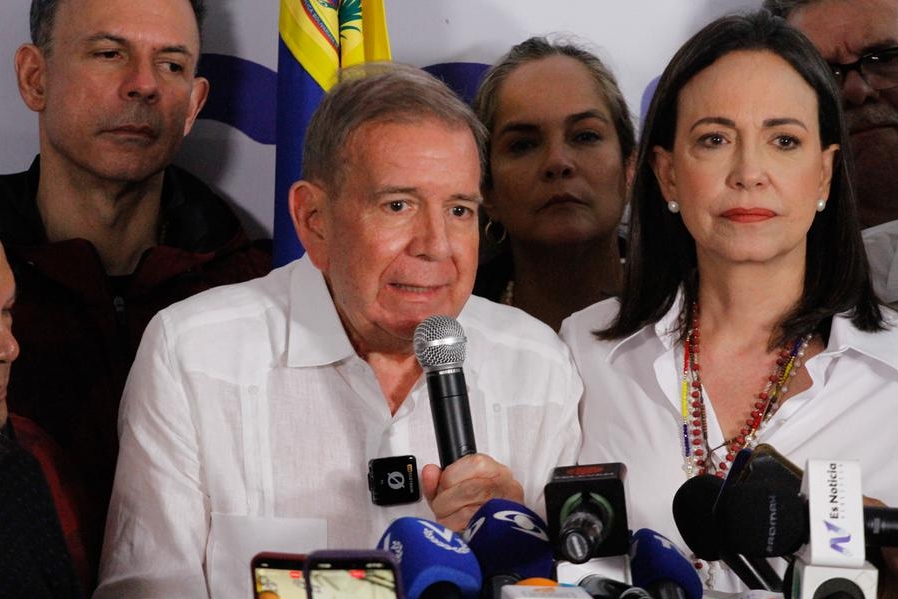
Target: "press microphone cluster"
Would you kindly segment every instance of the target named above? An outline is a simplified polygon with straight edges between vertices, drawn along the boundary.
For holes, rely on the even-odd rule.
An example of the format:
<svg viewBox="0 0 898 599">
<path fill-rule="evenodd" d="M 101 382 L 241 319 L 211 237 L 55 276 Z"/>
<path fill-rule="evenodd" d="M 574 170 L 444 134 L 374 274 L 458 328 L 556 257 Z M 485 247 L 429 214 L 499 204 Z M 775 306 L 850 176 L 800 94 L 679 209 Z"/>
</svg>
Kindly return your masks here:
<svg viewBox="0 0 898 599">
<path fill-rule="evenodd" d="M 767 583 L 767 557 L 783 557 L 789 562 L 783 590 L 786 599 L 874 599 L 879 573 L 865 559 L 865 547 L 898 547 L 898 509 L 863 507 L 859 463 L 852 460 L 808 460 L 804 472 L 768 446 L 759 446 L 756 450 L 737 457 L 738 468 L 732 469 L 725 482 L 712 476 L 702 476 L 691 479 L 680 488 L 674 501 L 674 516 L 683 538 L 698 557 L 705 559 L 724 558 L 751 589 Z"/>
<path fill-rule="evenodd" d="M 677 562 L 658 558 L 662 547 L 672 547 L 666 539 L 659 545 L 660 534 L 647 532 L 630 542 L 624 489 L 625 465 L 616 463 L 557 468 L 545 490 L 549 524 L 523 505 L 498 498 L 485 503 L 471 519 L 462 538 L 434 522 L 413 518 L 397 519 L 385 532 L 378 547 L 392 551 L 398 562 L 408 599 L 428 599 L 432 597 L 497 599 L 520 596 L 536 580 L 553 582 L 555 558 L 578 564 L 597 558 L 632 555 L 640 575 L 652 590 L 644 590 L 621 581 L 595 576 L 583 577 L 580 587 L 558 587 L 559 596 L 587 596 L 596 599 L 700 599 L 701 584 L 690 563 L 676 552 L 685 568 L 660 568 Z M 416 327 L 413 340 L 414 352 L 425 373 L 440 463 L 443 468 L 476 450 L 463 366 L 467 340 L 460 324 L 450 316 L 430 316 Z"/>
<path fill-rule="evenodd" d="M 651 531 L 637 531 L 628 547 L 633 561 L 633 579 L 647 588 L 596 576 L 588 576 L 575 585 L 562 585 L 554 580 L 553 550 L 548 537 L 546 524 L 539 515 L 518 503 L 502 499 L 492 499 L 481 506 L 460 536 L 438 523 L 419 518 L 400 518 L 391 523 L 378 543 L 378 548 L 390 551 L 395 558 L 407 599 L 509 599 L 521 597 L 580 597 L 592 599 L 701 599 L 701 585 L 692 566 L 666 539 Z"/>
<path fill-rule="evenodd" d="M 449 316 L 437 315 L 426 318 L 416 327 L 413 338 L 414 352 L 425 373 L 441 467 L 444 468 L 466 455 L 476 453 L 476 449 L 463 365 L 466 355 L 466 339 L 463 329 L 456 319 Z"/>
<path fill-rule="evenodd" d="M 802 479 L 800 494 L 759 484 L 745 485 L 722 498 L 718 516 L 724 536 L 746 553 L 756 555 L 795 555 L 786 578 L 792 582 L 786 590 L 787 596 L 801 599 L 838 597 L 848 599 L 875 599 L 878 579 L 878 571 L 865 560 L 866 547 L 898 546 L 898 511 L 886 508 L 863 508 L 860 464 L 853 460 L 813 460 L 808 460 Z M 736 521 L 735 510 L 747 510 L 742 524 Z"/>
</svg>

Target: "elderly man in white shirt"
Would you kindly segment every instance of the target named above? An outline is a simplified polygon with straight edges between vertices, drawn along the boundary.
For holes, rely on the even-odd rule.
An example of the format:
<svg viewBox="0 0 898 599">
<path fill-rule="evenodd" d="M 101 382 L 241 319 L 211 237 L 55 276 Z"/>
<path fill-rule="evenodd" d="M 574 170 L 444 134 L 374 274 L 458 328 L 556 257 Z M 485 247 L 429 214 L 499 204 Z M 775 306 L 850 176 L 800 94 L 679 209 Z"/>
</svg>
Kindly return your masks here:
<svg viewBox="0 0 898 599">
<path fill-rule="evenodd" d="M 567 350 L 551 329 L 518 310 L 470 296 L 476 271 L 483 131 L 470 109 L 442 84 L 418 69 L 395 66 L 344 80 L 323 100 L 307 133 L 302 180 L 291 188 L 291 213 L 306 256 L 257 280 L 205 293 L 161 312 L 147 329 L 126 388 L 120 416 L 120 455 L 108 521 L 98 597 L 250 597 L 249 557 L 260 550 L 304 552 L 324 548 L 371 548 L 392 519 L 408 514 L 433 519 L 460 530 L 480 505 L 494 496 L 520 501 L 542 513 L 542 490 L 554 466 L 573 463 L 580 440 L 576 409 L 583 388 Z M 465 368 L 477 452 L 440 469 L 426 385 L 411 345 L 416 324 L 435 313 L 457 317 L 468 338 Z M 424 501 L 387 507 L 372 504 L 367 478 L 369 459 L 415 455 Z"/>
</svg>

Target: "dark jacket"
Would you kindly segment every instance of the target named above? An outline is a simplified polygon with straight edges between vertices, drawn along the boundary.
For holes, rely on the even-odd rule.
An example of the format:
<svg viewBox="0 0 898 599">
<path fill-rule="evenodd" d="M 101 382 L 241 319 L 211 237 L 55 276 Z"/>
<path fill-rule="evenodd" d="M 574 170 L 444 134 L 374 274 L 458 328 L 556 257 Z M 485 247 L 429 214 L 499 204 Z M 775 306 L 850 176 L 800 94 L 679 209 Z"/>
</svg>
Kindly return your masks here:
<svg viewBox="0 0 898 599">
<path fill-rule="evenodd" d="M 8 393 L 9 410 L 33 421 L 46 431 L 71 458 L 88 500 L 84 542 L 95 570 L 117 457 L 117 411 L 126 378 L 145 326 L 160 309 L 211 287 L 248 280 L 270 271 L 271 252 L 251 244 L 232 210 L 202 182 L 177 166 L 166 169 L 163 182 L 161 244 L 146 251 L 133 274 L 124 278 L 108 278 L 92 243 L 80 238 L 49 244 L 36 203 L 39 169 L 39 157 L 27 172 L 0 176 L 0 237 L 16 278 L 17 296 L 13 312 L 14 332 L 22 350 L 12 369 Z"/>
<path fill-rule="evenodd" d="M 17 446 L 9 425 L 0 429 L 0 597 L 18 597 L 56 599 L 79 599 L 82 594 L 71 562 L 50 491 L 37 460 L 28 452 Z"/>
</svg>

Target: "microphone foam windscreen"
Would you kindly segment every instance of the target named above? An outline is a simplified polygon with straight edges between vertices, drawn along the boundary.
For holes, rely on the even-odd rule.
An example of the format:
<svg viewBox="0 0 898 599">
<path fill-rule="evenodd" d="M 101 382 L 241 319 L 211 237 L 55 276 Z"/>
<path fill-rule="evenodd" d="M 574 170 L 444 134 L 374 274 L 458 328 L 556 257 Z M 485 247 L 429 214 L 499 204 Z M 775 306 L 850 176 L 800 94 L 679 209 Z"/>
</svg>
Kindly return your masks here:
<svg viewBox="0 0 898 599">
<path fill-rule="evenodd" d="M 670 541 L 658 533 L 649 529 L 640 529 L 631 536 L 631 573 L 634 586 L 650 590 L 669 581 L 684 591 L 688 599 L 702 599 L 703 589 L 701 581 L 693 566 Z"/>
<path fill-rule="evenodd" d="M 407 599 L 417 599 L 432 585 L 447 582 L 458 587 L 465 598 L 476 599 L 479 595 L 482 579 L 478 562 L 471 549 L 459 535 L 437 523 L 418 518 L 404 517 L 392 522 L 378 542 L 378 548 L 390 551 L 396 557 Z"/>
<path fill-rule="evenodd" d="M 723 485 L 723 480 L 716 476 L 706 474 L 690 478 L 678 489 L 673 500 L 673 516 L 679 532 L 690 549 L 698 558 L 711 561 L 720 559 L 720 549 L 718 540 L 712 526 L 714 504 Z"/>
<path fill-rule="evenodd" d="M 540 516 L 528 508 L 516 502 L 503 499 L 491 499 L 482 505 L 470 520 L 464 536 L 479 561 L 484 579 L 497 575 L 513 575 L 519 578 L 552 578 L 553 554 L 547 531 L 547 526 Z"/>
<path fill-rule="evenodd" d="M 717 507 L 718 521 L 722 526 L 726 547 L 732 552 L 754 557 L 785 556 L 793 553 L 808 539 L 808 517 L 807 510 L 800 496 L 793 491 L 776 489 L 755 483 L 744 483 L 724 492 Z"/>
</svg>

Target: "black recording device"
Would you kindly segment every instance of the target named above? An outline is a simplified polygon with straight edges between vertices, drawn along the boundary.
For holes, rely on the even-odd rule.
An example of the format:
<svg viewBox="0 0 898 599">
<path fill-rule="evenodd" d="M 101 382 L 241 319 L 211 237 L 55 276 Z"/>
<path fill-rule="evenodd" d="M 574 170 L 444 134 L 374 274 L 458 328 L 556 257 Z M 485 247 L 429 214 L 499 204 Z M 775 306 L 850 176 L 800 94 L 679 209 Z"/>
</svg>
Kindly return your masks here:
<svg viewBox="0 0 898 599">
<path fill-rule="evenodd" d="M 372 501 L 375 505 L 384 506 L 412 503 L 419 501 L 420 497 L 420 490 L 415 455 L 371 459 L 368 463 L 368 485 Z"/>
<path fill-rule="evenodd" d="M 599 464 L 559 467 L 554 470 L 552 478 L 545 488 L 545 495 L 549 534 L 556 558 L 579 564 L 594 558 L 623 555 L 627 554 L 629 541 L 625 491 L 626 466 L 620 462 Z"/>
</svg>

